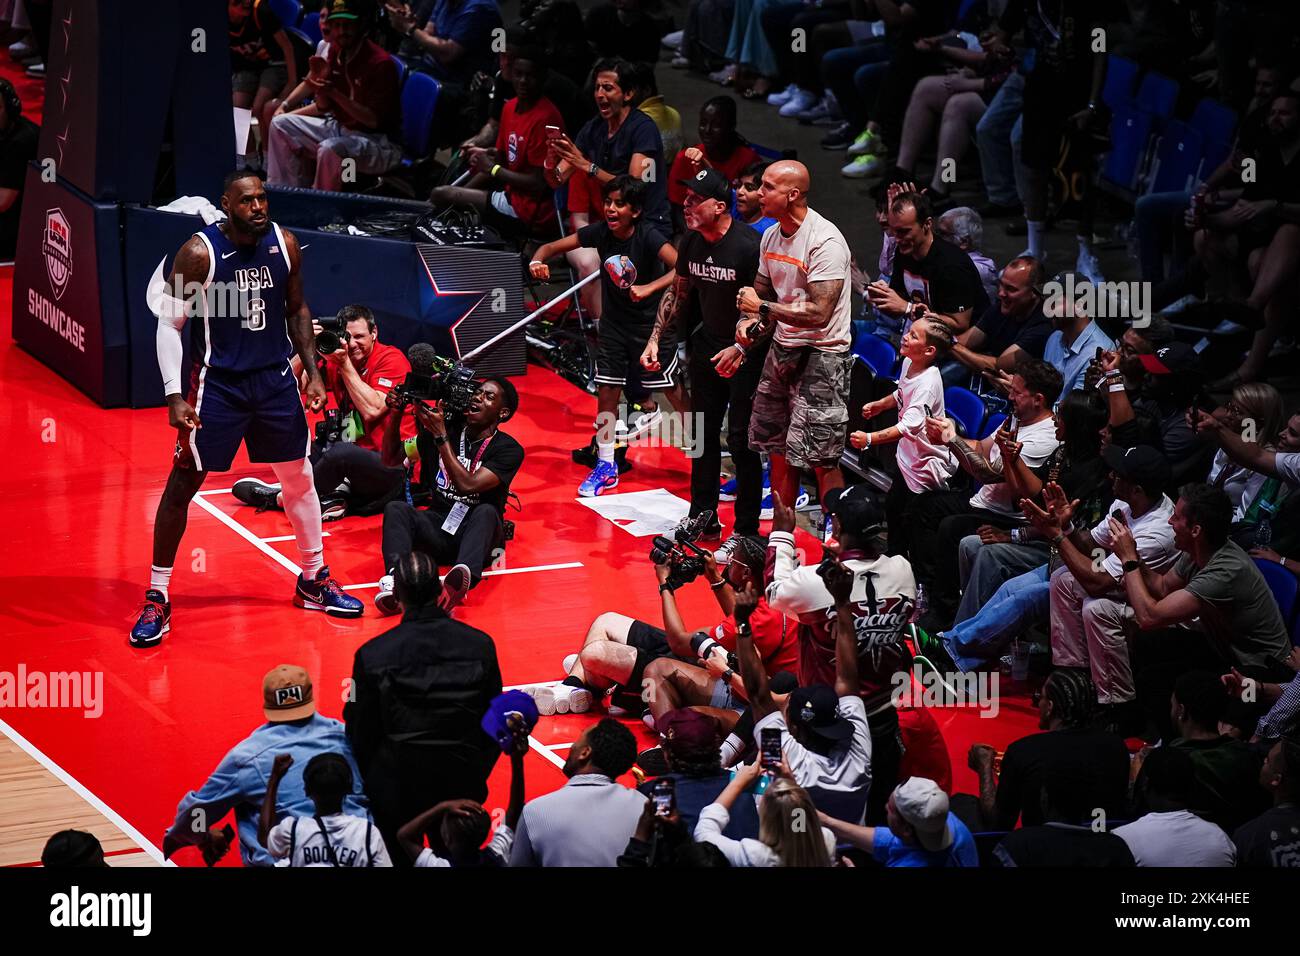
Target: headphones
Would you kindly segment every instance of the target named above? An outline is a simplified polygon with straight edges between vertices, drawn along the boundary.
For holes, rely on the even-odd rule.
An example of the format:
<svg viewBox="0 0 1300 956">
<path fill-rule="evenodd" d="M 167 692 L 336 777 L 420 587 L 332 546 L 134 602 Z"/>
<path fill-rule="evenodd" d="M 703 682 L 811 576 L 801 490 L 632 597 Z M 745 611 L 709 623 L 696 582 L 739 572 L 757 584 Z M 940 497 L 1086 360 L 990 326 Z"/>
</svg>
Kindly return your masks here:
<svg viewBox="0 0 1300 956">
<path fill-rule="evenodd" d="M 13 85 L 8 79 L 0 78 L 0 96 L 3 100 L 10 119 L 14 120 L 21 116 L 23 107 L 22 103 Z"/>
</svg>

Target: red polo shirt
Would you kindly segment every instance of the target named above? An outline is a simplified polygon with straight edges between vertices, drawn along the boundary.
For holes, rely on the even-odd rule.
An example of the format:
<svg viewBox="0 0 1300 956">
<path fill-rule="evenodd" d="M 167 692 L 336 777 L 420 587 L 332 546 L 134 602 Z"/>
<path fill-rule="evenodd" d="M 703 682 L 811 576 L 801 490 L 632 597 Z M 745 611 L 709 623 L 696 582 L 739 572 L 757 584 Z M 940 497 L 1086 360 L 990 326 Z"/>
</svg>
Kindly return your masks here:
<svg viewBox="0 0 1300 956">
<path fill-rule="evenodd" d="M 346 419 L 345 438 L 350 433 L 357 445 L 378 452 L 381 448 L 383 432 L 390 412 L 386 409 L 383 415 L 367 426 L 352 401 L 340 372 L 333 364 L 326 364 L 326 384 L 334 396 L 336 404 Z M 404 353 L 396 347 L 379 342 L 374 346 L 364 369 L 359 370 L 362 382 L 384 395 L 393 387 L 401 384 L 411 367 Z M 416 425 L 413 416 L 407 416 L 402 425 L 402 439 L 415 437 Z"/>
<path fill-rule="evenodd" d="M 367 39 L 345 65 L 340 62 L 340 47 L 331 43 L 328 55 L 331 85 L 342 94 L 373 111 L 379 121 L 374 129 L 359 129 L 358 132 L 381 132 L 396 141 L 400 136 L 401 120 L 399 70 L 395 60 L 382 47 Z M 339 122 L 347 128 L 351 128 L 342 116 L 338 115 Z"/>
</svg>

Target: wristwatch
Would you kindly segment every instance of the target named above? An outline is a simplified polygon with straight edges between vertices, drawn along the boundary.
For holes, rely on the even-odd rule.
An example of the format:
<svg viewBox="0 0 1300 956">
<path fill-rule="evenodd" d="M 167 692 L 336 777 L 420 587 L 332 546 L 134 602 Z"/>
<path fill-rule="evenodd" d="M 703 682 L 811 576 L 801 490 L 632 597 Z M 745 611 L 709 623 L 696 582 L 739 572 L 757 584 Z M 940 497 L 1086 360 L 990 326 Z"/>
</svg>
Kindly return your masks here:
<svg viewBox="0 0 1300 956">
<path fill-rule="evenodd" d="M 673 589 L 667 582 L 664 582 L 659 585 L 659 591 L 662 595 L 666 590 L 668 593 L 672 593 Z"/>
<path fill-rule="evenodd" d="M 764 301 L 759 304 L 758 313 L 761 319 L 765 319 L 768 317 L 770 310 L 770 302 Z"/>
<path fill-rule="evenodd" d="M 594 178 L 598 170 L 598 165 L 594 162 L 590 162 L 588 169 L 588 175 Z"/>
<path fill-rule="evenodd" d="M 731 680 L 735 676 L 735 672 L 731 668 L 727 668 L 721 678 L 726 684 L 730 684 Z"/>
<path fill-rule="evenodd" d="M 1128 560 L 1123 563 L 1122 567 L 1123 573 L 1127 574 L 1128 573 L 1139 570 L 1141 568 L 1141 564 L 1139 560 Z"/>
<path fill-rule="evenodd" d="M 448 440 L 448 436 L 444 434 L 445 435 L 433 435 L 432 438 L 436 445 L 440 446 L 446 444 Z"/>
</svg>

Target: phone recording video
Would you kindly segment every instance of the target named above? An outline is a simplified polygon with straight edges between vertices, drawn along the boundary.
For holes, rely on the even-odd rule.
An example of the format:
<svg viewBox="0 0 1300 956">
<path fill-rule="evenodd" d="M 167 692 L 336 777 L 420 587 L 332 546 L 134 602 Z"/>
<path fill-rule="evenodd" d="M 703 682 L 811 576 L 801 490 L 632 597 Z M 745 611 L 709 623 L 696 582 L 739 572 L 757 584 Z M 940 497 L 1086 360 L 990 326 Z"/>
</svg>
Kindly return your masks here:
<svg viewBox="0 0 1300 956">
<path fill-rule="evenodd" d="M 782 731 L 777 728 L 763 728 L 760 743 L 760 764 L 763 769 L 774 769 L 779 767 L 783 759 L 782 748 Z"/>
<path fill-rule="evenodd" d="M 669 817 L 674 811 L 676 807 L 675 796 L 675 779 L 671 777 L 660 777 L 655 780 L 653 788 L 653 796 L 656 816 L 662 818 Z"/>
</svg>

